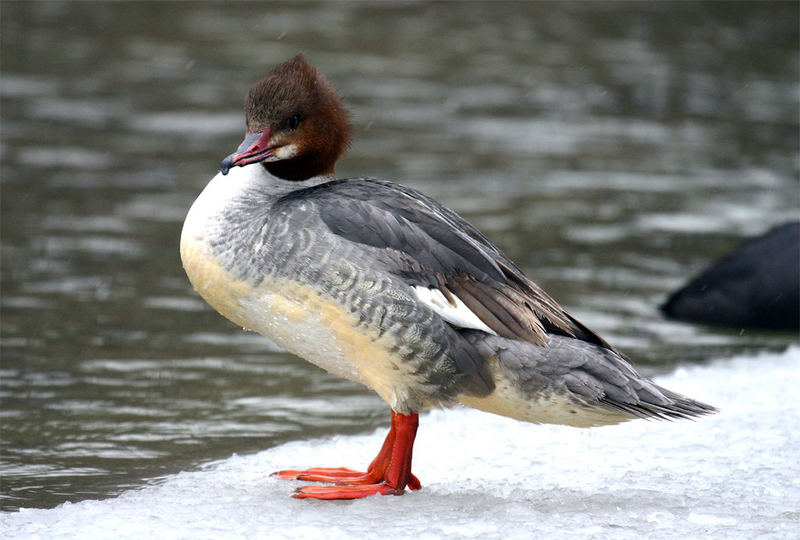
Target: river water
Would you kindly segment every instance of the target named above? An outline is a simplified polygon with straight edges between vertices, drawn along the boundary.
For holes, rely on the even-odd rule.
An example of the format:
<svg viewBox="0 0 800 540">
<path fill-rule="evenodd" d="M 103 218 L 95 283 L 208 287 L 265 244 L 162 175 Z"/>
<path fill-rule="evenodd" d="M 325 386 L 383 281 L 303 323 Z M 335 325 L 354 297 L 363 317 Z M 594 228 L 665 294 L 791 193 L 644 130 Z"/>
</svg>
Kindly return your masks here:
<svg viewBox="0 0 800 540">
<path fill-rule="evenodd" d="M 387 424 L 388 408 L 369 391 L 323 373 L 216 315 L 192 290 L 182 270 L 177 246 L 185 211 L 244 133 L 241 105 L 249 86 L 276 64 L 302 51 L 345 96 L 356 123 L 355 143 L 338 168 L 339 175 L 379 175 L 421 189 L 467 217 L 565 307 L 623 351 L 647 374 L 659 375 L 721 359 L 784 351 L 797 335 L 684 325 L 663 319 L 656 308 L 669 292 L 746 237 L 797 215 L 800 207 L 798 93 L 798 7 L 796 3 L 466 3 L 408 4 L 29 3 L 2 2 L 0 93 L 2 100 L 2 360 L 0 366 L 2 429 L 2 509 L 51 508 L 63 503 L 106 498 L 174 478 L 236 454 L 246 456 L 293 441 L 371 433 Z M 726 374 L 717 362 L 714 378 Z"/>
</svg>

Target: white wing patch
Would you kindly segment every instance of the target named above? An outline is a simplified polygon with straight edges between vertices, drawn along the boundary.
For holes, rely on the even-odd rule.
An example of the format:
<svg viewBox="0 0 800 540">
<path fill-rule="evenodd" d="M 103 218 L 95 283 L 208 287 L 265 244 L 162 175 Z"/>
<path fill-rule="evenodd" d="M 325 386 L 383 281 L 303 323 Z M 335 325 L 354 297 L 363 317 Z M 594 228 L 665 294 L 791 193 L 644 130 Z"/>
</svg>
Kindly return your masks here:
<svg viewBox="0 0 800 540">
<path fill-rule="evenodd" d="M 497 334 L 490 328 L 455 295 L 451 293 L 457 305 L 453 306 L 439 289 L 420 286 L 414 286 L 413 288 L 418 300 L 425 304 L 446 321 L 456 327 L 480 330 L 497 336 Z"/>
</svg>

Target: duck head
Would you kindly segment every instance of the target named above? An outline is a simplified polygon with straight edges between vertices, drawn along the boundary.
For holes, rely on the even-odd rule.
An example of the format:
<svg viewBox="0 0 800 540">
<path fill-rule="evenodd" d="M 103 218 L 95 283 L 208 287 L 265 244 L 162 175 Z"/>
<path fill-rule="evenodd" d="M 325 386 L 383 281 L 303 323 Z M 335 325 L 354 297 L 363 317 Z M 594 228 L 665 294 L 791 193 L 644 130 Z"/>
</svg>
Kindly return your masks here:
<svg viewBox="0 0 800 540">
<path fill-rule="evenodd" d="M 346 151 L 351 139 L 351 126 L 348 112 L 341 98 L 329 82 L 300 54 L 274 68 L 266 77 L 251 88 L 245 102 L 247 134 L 237 150 L 222 161 L 220 171 L 225 175 L 232 167 L 260 163 L 273 175 L 288 180 L 298 181 L 321 175 L 333 174 L 336 161 Z"/>
</svg>

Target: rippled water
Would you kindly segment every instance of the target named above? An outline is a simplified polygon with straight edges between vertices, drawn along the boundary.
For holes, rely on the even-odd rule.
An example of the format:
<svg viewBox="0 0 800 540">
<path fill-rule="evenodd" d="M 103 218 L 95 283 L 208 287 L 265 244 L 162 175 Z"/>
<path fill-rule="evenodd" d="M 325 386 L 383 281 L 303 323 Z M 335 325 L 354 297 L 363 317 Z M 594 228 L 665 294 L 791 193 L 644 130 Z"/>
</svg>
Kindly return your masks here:
<svg viewBox="0 0 800 540">
<path fill-rule="evenodd" d="M 353 110 L 357 129 L 354 145 L 337 172 L 385 176 L 424 190 L 469 218 L 566 307 L 629 354 L 648 374 L 710 358 L 786 347 L 797 335 L 703 328 L 665 321 L 656 309 L 667 293 L 746 236 L 798 215 L 800 157 L 798 131 L 798 8 L 795 3 L 579 4 L 264 4 L 166 3 L 74 4 L 0 3 L 2 130 L 2 364 L 2 508 L 51 507 L 65 501 L 98 498 L 235 453 L 246 454 L 288 441 L 329 434 L 365 432 L 386 423 L 387 407 L 368 391 L 319 371 L 225 321 L 195 296 L 180 266 L 177 243 L 186 209 L 244 133 L 241 106 L 247 88 L 273 65 L 301 51 L 333 81 Z"/>
</svg>

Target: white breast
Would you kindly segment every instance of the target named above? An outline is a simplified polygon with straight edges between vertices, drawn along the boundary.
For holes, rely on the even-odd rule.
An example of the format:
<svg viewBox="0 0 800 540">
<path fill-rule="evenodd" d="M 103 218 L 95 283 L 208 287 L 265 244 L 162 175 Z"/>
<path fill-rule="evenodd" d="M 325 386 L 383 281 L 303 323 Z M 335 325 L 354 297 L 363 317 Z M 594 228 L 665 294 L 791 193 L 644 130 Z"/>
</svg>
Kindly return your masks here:
<svg viewBox="0 0 800 540">
<path fill-rule="evenodd" d="M 195 289 L 211 306 L 236 324 L 264 335 L 280 346 L 333 374 L 366 385 L 374 390 L 393 407 L 403 407 L 406 399 L 405 389 L 416 384 L 417 375 L 391 351 L 394 344 L 359 328 L 358 319 L 342 306 L 322 296 L 311 287 L 290 279 L 264 275 L 258 282 L 244 280 L 222 266 L 211 248 L 213 239 L 223 232 L 226 222 L 221 216 L 235 198 L 248 196 L 248 191 L 258 189 L 260 195 L 276 185 L 277 179 L 268 175 L 259 164 L 233 169 L 227 175 L 219 174 L 213 178 L 192 206 L 185 221 L 181 239 L 181 255 L 184 267 Z"/>
<path fill-rule="evenodd" d="M 256 165 L 255 166 L 239 167 L 232 168 L 226 176 L 220 173 L 213 177 L 193 203 L 184 222 L 181 240 L 182 247 L 184 242 L 184 237 L 203 237 L 207 234 L 206 229 L 209 224 L 213 225 L 216 218 L 219 214 L 235 197 L 244 193 L 259 183 L 264 181 L 268 176 L 263 167 Z"/>
</svg>

